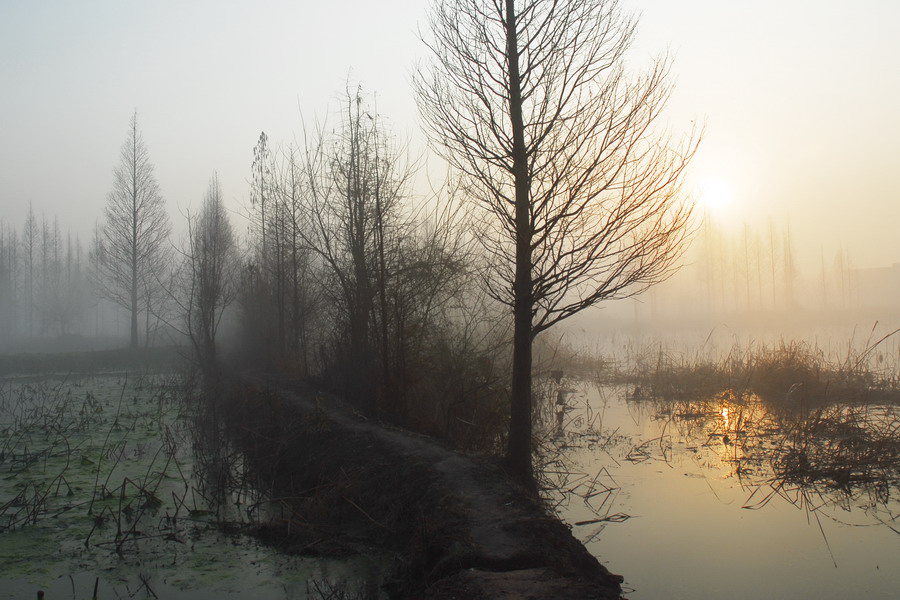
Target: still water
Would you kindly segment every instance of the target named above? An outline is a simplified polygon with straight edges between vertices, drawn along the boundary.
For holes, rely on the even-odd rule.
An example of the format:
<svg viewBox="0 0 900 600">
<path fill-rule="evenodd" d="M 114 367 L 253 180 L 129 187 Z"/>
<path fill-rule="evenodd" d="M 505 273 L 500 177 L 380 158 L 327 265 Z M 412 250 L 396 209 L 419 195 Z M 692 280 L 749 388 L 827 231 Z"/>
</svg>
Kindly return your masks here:
<svg viewBox="0 0 900 600">
<path fill-rule="evenodd" d="M 256 598 L 270 600 L 334 597 L 375 597 L 384 562 L 374 555 L 333 559 L 287 556 L 247 535 L 257 523 L 279 518 L 276 506 L 259 493 L 240 456 L 207 421 L 196 419 L 196 404 L 185 400 L 177 379 L 171 374 L 110 373 L 101 375 L 0 378 L 0 599 L 31 598 L 41 589 L 51 598 L 162 598 L 189 600 Z"/>
<path fill-rule="evenodd" d="M 674 402 L 645 399 L 633 388 L 572 383 L 560 396 L 559 426 L 546 458 L 548 477 L 564 490 L 554 497 L 561 516 L 594 555 L 613 572 L 624 574 L 626 595 L 631 599 L 682 598 L 900 598 L 900 485 L 896 453 L 881 461 L 887 448 L 895 453 L 900 435 L 897 406 L 811 409 L 770 409 L 757 397 L 736 398 L 730 391 L 705 400 Z M 841 470 L 839 462 L 855 449 L 874 464 Z M 792 428 L 799 418 L 813 427 Z"/>
</svg>

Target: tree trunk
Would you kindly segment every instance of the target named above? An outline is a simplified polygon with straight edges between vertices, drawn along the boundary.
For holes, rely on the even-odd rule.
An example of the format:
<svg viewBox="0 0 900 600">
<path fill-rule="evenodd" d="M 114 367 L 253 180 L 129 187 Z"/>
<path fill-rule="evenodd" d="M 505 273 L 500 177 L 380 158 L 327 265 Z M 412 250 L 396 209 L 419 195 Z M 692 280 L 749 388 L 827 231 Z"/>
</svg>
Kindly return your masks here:
<svg viewBox="0 0 900 600">
<path fill-rule="evenodd" d="M 139 313 L 137 286 L 137 266 L 136 259 L 132 257 L 131 273 L 131 278 L 130 301 L 131 308 L 130 349 L 138 349 L 138 311 Z M 132 240 L 132 256 L 136 256 L 136 244 L 135 240 L 136 234 L 133 234 Z"/>
<path fill-rule="evenodd" d="M 131 203 L 130 241 L 131 245 L 130 251 L 131 273 L 131 318 L 130 349 L 138 349 L 138 293 L 137 289 L 138 283 L 138 223 L 139 219 L 138 200 L 138 159 L 136 119 L 133 119 L 131 137 L 131 195 L 130 199 Z"/>
<path fill-rule="evenodd" d="M 514 328 L 510 423 L 507 462 L 510 475 L 529 490 L 536 491 L 531 455 L 532 437 L 532 316 L 533 310 L 532 287 L 532 262 L 530 208 L 530 188 L 523 122 L 516 19 L 513 0 L 506 0 L 506 24 L 510 114 L 513 137 L 513 165 L 515 184 L 515 235 Z"/>
<path fill-rule="evenodd" d="M 133 288 L 131 295 L 131 316 L 130 339 L 130 349 L 138 349 L 138 317 L 137 294 Z"/>
<path fill-rule="evenodd" d="M 151 308 L 152 308 L 151 304 L 152 298 L 149 286 L 145 291 L 146 295 L 145 318 L 145 336 L 144 349 L 149 349 L 151 342 Z"/>
</svg>

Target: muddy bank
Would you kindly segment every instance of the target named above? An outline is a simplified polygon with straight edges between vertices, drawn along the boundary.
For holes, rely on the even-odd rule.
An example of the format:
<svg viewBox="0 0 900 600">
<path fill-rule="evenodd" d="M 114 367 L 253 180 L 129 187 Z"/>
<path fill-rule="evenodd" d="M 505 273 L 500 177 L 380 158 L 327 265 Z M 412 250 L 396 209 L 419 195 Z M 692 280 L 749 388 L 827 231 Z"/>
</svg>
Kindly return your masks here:
<svg viewBox="0 0 900 600">
<path fill-rule="evenodd" d="M 394 558 L 383 590 L 392 598 L 460 599 L 491 598 L 619 598 L 621 577 L 609 573 L 572 535 L 566 527 L 509 481 L 499 466 L 487 460 L 468 458 L 443 448 L 430 439 L 369 421 L 332 397 L 280 381 L 255 376 L 217 399 L 228 433 L 269 486 L 268 495 L 277 499 L 281 512 L 259 528 L 257 534 L 290 552 L 309 552 L 325 554 L 387 552 Z"/>
</svg>

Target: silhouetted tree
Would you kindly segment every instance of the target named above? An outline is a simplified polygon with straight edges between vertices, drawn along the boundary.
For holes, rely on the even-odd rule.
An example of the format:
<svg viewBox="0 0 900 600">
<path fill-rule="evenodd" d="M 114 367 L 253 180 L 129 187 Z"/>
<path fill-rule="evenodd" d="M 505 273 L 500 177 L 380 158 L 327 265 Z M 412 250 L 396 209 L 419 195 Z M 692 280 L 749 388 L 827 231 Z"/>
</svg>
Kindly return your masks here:
<svg viewBox="0 0 900 600">
<path fill-rule="evenodd" d="M 61 299 L 61 241 L 58 220 L 54 219 L 52 228 L 45 216 L 42 221 L 41 252 L 41 281 L 38 308 L 41 321 L 41 333 L 63 333 L 60 321 Z"/>
<path fill-rule="evenodd" d="M 86 277 L 85 260 L 80 239 L 76 236 L 73 241 L 71 233 L 67 234 L 65 256 L 62 268 L 62 275 L 60 305 L 58 313 L 61 333 L 68 333 L 85 315 L 88 303 L 88 291 Z"/>
<path fill-rule="evenodd" d="M 38 225 L 34 214 L 32 202 L 29 202 L 29 206 L 22 234 L 23 256 L 26 263 L 28 319 L 28 326 L 27 328 L 29 336 L 33 334 L 34 315 L 34 308 L 35 300 L 34 293 L 35 271 L 35 257 L 38 247 Z"/>
<path fill-rule="evenodd" d="M 268 143 L 268 138 L 265 132 L 261 132 L 253 152 L 251 194 L 251 207 L 258 208 L 259 216 L 255 223 L 258 228 L 260 239 L 259 251 L 260 255 L 258 260 L 261 265 L 267 265 L 268 257 L 267 228 L 267 209 L 272 194 L 271 167 L 272 159 Z"/>
<path fill-rule="evenodd" d="M 307 148 L 308 189 L 306 197 L 309 228 L 304 234 L 309 248 L 316 252 L 329 275 L 325 293 L 330 294 L 337 324 L 342 333 L 339 345 L 343 366 L 354 373 L 352 394 L 373 404 L 376 399 L 371 393 L 375 366 L 373 359 L 379 346 L 383 357 L 386 349 L 385 329 L 376 336 L 377 314 L 383 323 L 388 272 L 387 249 L 393 242 L 389 238 L 398 231 L 398 204 L 409 174 L 400 164 L 398 155 L 391 148 L 376 116 L 366 108 L 361 91 L 347 93 L 343 101 L 341 127 L 331 136 L 320 132 L 313 148 Z M 382 344 L 372 344 L 378 338 Z"/>
<path fill-rule="evenodd" d="M 478 236 L 491 258 L 492 272 L 489 284 L 493 295 L 513 309 L 514 329 L 510 428 L 507 461 L 511 475 L 532 488 L 532 341 L 542 330 L 604 299 L 633 295 L 670 275 L 689 229 L 690 204 L 682 202 L 678 192 L 681 173 L 696 147 L 692 140 L 679 150 L 651 132 L 669 95 L 667 60 L 658 60 L 647 74 L 633 81 L 625 76 L 624 56 L 634 37 L 635 20 L 622 15 L 616 0 L 450 0 L 436 4 L 431 17 L 433 67 L 419 71 L 416 82 L 420 110 L 436 148 L 465 179 L 467 194 L 491 214 Z"/>
<path fill-rule="evenodd" d="M 188 243 L 184 255 L 183 278 L 178 293 L 188 335 L 199 363 L 207 373 L 214 369 L 216 362 L 216 338 L 223 314 L 236 296 L 236 272 L 238 260 L 235 238 L 222 199 L 221 189 L 216 174 L 210 182 L 202 207 L 197 215 L 188 217 Z"/>
<path fill-rule="evenodd" d="M 303 375 L 308 374 L 311 319 L 317 303 L 317 293 L 313 284 L 312 251 L 305 240 L 308 227 L 306 173 L 301 151 L 292 145 L 279 154 L 273 166 L 273 198 L 276 218 L 272 220 L 271 228 L 277 241 L 275 254 L 276 264 L 273 270 L 277 280 L 273 288 L 276 298 L 277 318 L 281 351 L 289 355 L 291 360 Z"/>
<path fill-rule="evenodd" d="M 120 164 L 114 169 L 114 186 L 107 198 L 102 227 L 102 252 L 98 252 L 102 276 L 100 280 L 106 296 L 130 312 L 130 348 L 138 348 L 138 317 L 143 305 L 148 314 L 148 330 L 152 295 L 159 273 L 165 263 L 163 258 L 170 230 L 170 224 L 144 141 L 138 128 L 136 112 L 131 119 L 127 136 L 120 152 Z"/>
<path fill-rule="evenodd" d="M 7 223 L 0 222 L 0 342 L 11 339 L 16 331 L 17 311 L 17 262 L 17 252 L 18 238 L 17 233 L 13 226 Z"/>
</svg>

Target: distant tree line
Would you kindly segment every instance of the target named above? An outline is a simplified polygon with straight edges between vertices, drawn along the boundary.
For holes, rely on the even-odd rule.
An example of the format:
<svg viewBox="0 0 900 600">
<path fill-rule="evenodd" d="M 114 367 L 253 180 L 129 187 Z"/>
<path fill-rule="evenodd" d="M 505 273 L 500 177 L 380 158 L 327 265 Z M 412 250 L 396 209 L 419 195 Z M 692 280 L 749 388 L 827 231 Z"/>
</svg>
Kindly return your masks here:
<svg viewBox="0 0 900 600">
<path fill-rule="evenodd" d="M 246 237 L 236 235 L 214 174 L 199 211 L 182 214 L 186 234 L 177 241 L 135 115 L 131 119 L 108 197 L 84 264 L 77 242 L 64 247 L 57 226 L 37 228 L 32 214 L 21 233 L 8 229 L 1 293 L 16 299 L 4 313 L 38 310 L 42 331 L 63 333 L 78 305 L 68 285 L 86 285 L 128 314 L 129 348 L 150 343 L 162 328 L 188 348 L 204 375 L 215 375 L 225 348 L 239 361 L 301 378 L 315 376 L 367 410 L 469 446 L 505 448 L 510 473 L 528 488 L 536 489 L 531 464 L 533 404 L 533 344 L 542 331 L 602 300 L 632 296 L 672 274 L 690 233 L 691 203 L 679 192 L 683 173 L 697 146 L 697 135 L 675 143 L 654 129 L 669 94 L 669 61 L 661 57 L 641 78 L 626 78 L 624 56 L 634 37 L 635 23 L 614 0 L 512 1 L 456 0 L 436 5 L 431 17 L 430 60 L 416 75 L 416 94 L 429 138 L 449 167 L 449 177 L 426 194 L 414 184 L 418 165 L 360 88 L 347 87 L 336 122 L 303 129 L 303 143 L 273 147 L 266 132 L 259 135 L 252 153 Z M 221 344 L 222 324 L 229 323 L 229 345 Z"/>
<path fill-rule="evenodd" d="M 730 235 L 713 221 L 707 220 L 703 225 L 698 238 L 699 249 L 702 253 L 702 277 L 706 290 L 708 308 L 715 311 L 755 311 L 771 309 L 792 309 L 798 306 L 798 271 L 795 254 L 789 230 L 782 230 L 771 222 L 762 234 L 745 223 L 738 234 Z"/>
<path fill-rule="evenodd" d="M 646 311 L 657 317 L 678 317 L 687 314 L 719 315 L 759 315 L 767 313 L 786 313 L 801 310 L 851 311 L 873 306 L 896 306 L 896 289 L 900 282 L 888 266 L 878 269 L 856 269 L 846 248 L 841 247 L 832 255 L 802 255 L 796 250 L 789 227 L 770 222 L 762 227 L 744 223 L 737 228 L 728 228 L 708 217 L 699 227 L 686 265 L 679 277 L 669 285 L 658 286 L 653 292 Z"/>
<path fill-rule="evenodd" d="M 63 233 L 56 218 L 37 217 L 30 202 L 24 223 L 18 228 L 10 222 L 0 223 L 0 341 L 20 337 L 65 335 L 83 330 L 86 326 L 85 319 L 93 300 L 90 290 L 88 257 L 78 236 L 68 231 Z"/>
</svg>

